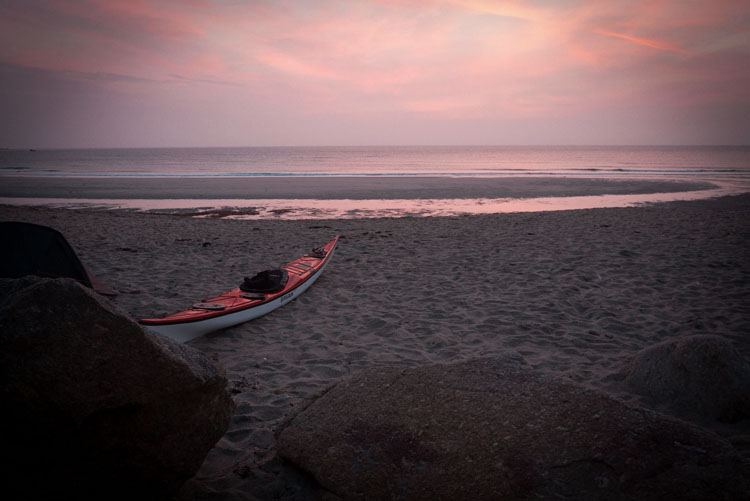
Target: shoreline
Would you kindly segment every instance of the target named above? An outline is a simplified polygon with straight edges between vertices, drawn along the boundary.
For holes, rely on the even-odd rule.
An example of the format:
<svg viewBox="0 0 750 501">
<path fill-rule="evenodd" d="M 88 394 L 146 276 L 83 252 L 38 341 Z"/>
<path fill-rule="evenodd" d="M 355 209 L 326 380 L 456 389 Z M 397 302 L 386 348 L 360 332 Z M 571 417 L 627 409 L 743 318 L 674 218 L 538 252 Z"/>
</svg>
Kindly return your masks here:
<svg viewBox="0 0 750 501">
<path fill-rule="evenodd" d="M 337 380 L 367 368 L 384 365 L 402 367 L 458 361 L 516 351 L 536 370 L 595 388 L 631 405 L 650 405 L 624 385 L 624 378 L 635 353 L 660 342 L 697 334 L 714 334 L 729 340 L 746 358 L 750 358 L 750 255 L 750 194 L 636 207 L 442 217 L 294 220 L 203 219 L 122 211 L 102 211 L 0 206 L 0 218 L 45 224 L 62 231 L 82 261 L 101 280 L 121 292 L 112 302 L 133 318 L 172 313 L 198 299 L 220 293 L 254 271 L 281 264 L 338 234 L 343 236 L 333 260 L 313 287 L 299 298 L 266 316 L 188 343 L 225 368 L 238 409 L 229 430 L 209 454 L 197 476 L 184 486 L 180 499 L 212 496 L 243 499 L 314 499 L 309 483 L 275 457 L 275 431 L 282 419 Z M 699 423 L 725 437 L 748 436 L 748 422 L 735 424 Z M 747 442 L 731 443 L 749 459 Z"/>
<path fill-rule="evenodd" d="M 632 207 L 680 201 L 710 199 L 736 194 L 733 190 L 717 188 L 713 190 L 644 194 L 569 196 L 557 197 L 485 199 L 337 199 L 330 200 L 304 199 L 200 200 L 192 199 L 145 200 L 141 199 L 115 200 L 66 199 L 13 199 L 0 198 L 0 205 L 111 212 L 137 212 L 155 215 L 169 215 L 217 219 L 261 220 L 265 219 L 280 220 L 357 219 L 419 217 L 438 217 L 574 210 L 605 208 Z"/>
<path fill-rule="evenodd" d="M 652 179 L 536 177 L 451 178 L 420 176 L 403 178 L 386 176 L 378 177 L 341 176 L 331 179 L 318 177 L 296 178 L 293 183 L 279 178 L 241 179 L 237 181 L 228 178 L 208 179 L 180 178 L 166 185 L 153 179 L 88 179 L 78 184 L 72 179 L 59 180 L 44 178 L 37 184 L 23 178 L 5 178 L 16 181 L 0 187 L 0 204 L 77 209 L 158 213 L 210 218 L 255 219 L 355 219 L 360 218 L 452 216 L 636 206 L 646 204 L 720 197 L 750 191 L 742 182 L 711 179 Z"/>
<path fill-rule="evenodd" d="M 0 198 L 10 198 L 122 200 L 137 199 L 149 200 L 200 199 L 324 199 L 337 200 L 396 199 L 527 198 L 662 193 L 715 189 L 716 184 L 701 179 L 691 180 L 638 179 L 613 177 L 600 178 L 576 177 L 440 177 L 420 176 L 408 177 L 390 176 L 368 177 L 353 176 L 327 177 L 295 177 L 291 183 L 289 179 L 271 177 L 227 178 L 64 178 L 3 176 L 0 188 Z"/>
</svg>

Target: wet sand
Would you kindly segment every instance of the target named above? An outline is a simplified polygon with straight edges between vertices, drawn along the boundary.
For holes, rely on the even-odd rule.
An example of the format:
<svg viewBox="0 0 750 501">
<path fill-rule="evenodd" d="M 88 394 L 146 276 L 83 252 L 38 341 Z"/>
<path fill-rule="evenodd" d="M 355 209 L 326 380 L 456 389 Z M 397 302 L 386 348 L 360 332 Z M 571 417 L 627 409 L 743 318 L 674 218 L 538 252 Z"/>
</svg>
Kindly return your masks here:
<svg viewBox="0 0 750 501">
<path fill-rule="evenodd" d="M 0 185 L 0 197 L 29 198 L 122 199 L 384 199 L 493 198 L 529 198 L 559 196 L 584 196 L 610 194 L 666 193 L 709 189 L 716 186 L 704 181 L 683 181 L 603 178 L 503 177 L 465 177 L 380 176 L 268 177 L 155 177 L 151 178 L 127 177 L 92 178 L 48 177 L 23 177 L 3 176 Z"/>
<path fill-rule="evenodd" d="M 339 249 L 323 275 L 302 297 L 264 317 L 189 343 L 226 369 L 237 410 L 230 429 L 210 453 L 198 475 L 183 488 L 181 499 L 311 499 L 310 483 L 276 459 L 274 431 L 283 417 L 339 378 L 379 364 L 407 367 L 427 363 L 452 362 L 514 350 L 539 370 L 603 390 L 628 403 L 643 403 L 623 383 L 629 365 L 636 352 L 665 340 L 697 334 L 715 334 L 729 339 L 741 353 L 750 358 L 750 195 L 642 207 L 453 217 L 296 221 L 200 219 L 171 215 L 0 206 L 0 219 L 30 221 L 62 230 L 80 257 L 100 279 L 121 292 L 113 301 L 134 318 L 166 314 L 231 288 L 256 271 L 284 263 L 341 234 Z M 717 424 L 715 430 L 723 434 L 739 433 Z"/>
</svg>

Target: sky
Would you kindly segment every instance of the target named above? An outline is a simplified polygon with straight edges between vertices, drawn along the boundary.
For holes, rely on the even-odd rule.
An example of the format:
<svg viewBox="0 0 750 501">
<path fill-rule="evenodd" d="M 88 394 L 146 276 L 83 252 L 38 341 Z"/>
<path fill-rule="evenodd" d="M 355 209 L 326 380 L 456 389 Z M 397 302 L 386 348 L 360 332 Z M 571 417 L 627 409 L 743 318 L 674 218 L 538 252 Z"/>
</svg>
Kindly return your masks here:
<svg viewBox="0 0 750 501">
<path fill-rule="evenodd" d="M 347 145 L 511 145 L 750 144 L 750 0 L 538 0 L 534 1 L 450 0 L 160 0 L 0 0 L 0 148 Z"/>
</svg>

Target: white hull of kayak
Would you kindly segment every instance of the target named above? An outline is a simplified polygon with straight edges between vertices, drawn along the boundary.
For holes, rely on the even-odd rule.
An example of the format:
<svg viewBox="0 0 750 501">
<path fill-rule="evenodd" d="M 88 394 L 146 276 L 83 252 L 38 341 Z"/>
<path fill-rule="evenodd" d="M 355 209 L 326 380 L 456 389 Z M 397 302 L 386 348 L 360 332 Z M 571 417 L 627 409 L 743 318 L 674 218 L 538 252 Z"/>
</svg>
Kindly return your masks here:
<svg viewBox="0 0 750 501">
<path fill-rule="evenodd" d="M 193 321 L 160 325 L 144 325 L 144 327 L 179 342 L 186 342 L 211 332 L 227 328 L 257 318 L 273 311 L 293 300 L 307 290 L 317 279 L 324 270 L 333 254 L 333 249 L 324 263 L 312 276 L 295 288 L 285 294 L 265 303 L 239 311 L 205 319 Z"/>
</svg>

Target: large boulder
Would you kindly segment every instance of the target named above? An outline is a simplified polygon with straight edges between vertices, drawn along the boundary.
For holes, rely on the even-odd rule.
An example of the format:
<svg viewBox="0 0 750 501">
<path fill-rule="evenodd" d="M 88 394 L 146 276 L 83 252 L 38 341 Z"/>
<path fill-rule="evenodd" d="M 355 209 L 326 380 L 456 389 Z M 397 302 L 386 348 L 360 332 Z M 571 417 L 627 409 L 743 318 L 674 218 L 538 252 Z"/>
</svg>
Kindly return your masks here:
<svg viewBox="0 0 750 501">
<path fill-rule="evenodd" d="M 646 397 L 648 402 L 661 410 L 691 417 L 697 420 L 716 420 L 724 422 L 735 422 L 750 418 L 750 365 L 726 338 L 708 335 L 699 335 L 667 341 L 644 350 L 635 357 L 626 378 L 627 384 L 636 392 Z"/>
<path fill-rule="evenodd" d="M 371 369 L 337 384 L 285 423 L 277 434 L 278 455 L 313 475 L 327 496 L 348 499 L 660 499 L 748 499 L 747 468 L 730 445 L 716 434 L 644 409 L 629 407 L 600 392 L 541 374 L 529 368 L 516 356 L 481 359 L 449 365 L 434 365 L 408 369 L 388 368 Z"/>
<path fill-rule="evenodd" d="M 29 277 L 17 280 L 0 280 L 0 397 L 2 412 L 4 490 L 25 498 L 142 498 L 155 499 L 171 497 L 198 469 L 209 451 L 227 429 L 235 407 L 226 387 L 225 374 L 198 351 L 146 331 L 92 291 L 69 279 L 41 279 Z"/>
</svg>

